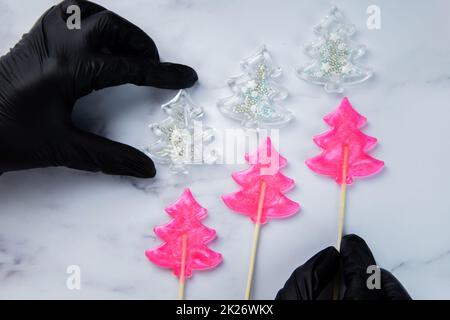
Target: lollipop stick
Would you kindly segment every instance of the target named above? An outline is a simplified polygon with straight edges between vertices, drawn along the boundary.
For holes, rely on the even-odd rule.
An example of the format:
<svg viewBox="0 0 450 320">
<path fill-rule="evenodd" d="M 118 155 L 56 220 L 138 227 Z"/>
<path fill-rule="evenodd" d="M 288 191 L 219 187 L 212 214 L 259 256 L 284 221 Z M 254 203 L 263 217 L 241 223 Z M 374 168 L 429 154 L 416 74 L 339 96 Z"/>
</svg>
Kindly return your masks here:
<svg viewBox="0 0 450 320">
<path fill-rule="evenodd" d="M 182 238 L 182 251 L 181 264 L 181 268 L 179 280 L 179 293 L 178 291 L 179 300 L 184 300 L 185 286 L 185 267 L 186 261 L 187 235 L 183 235 Z"/>
<path fill-rule="evenodd" d="M 251 256 L 246 288 L 245 299 L 250 300 L 253 278 L 254 270 L 256 258 L 257 249 L 259 241 L 260 228 L 261 226 L 260 222 L 263 209 L 265 195 L 266 187 L 266 182 L 263 180 L 261 183 L 258 203 L 257 214 L 257 220 L 255 224 L 254 234 L 253 239 L 253 243 Z"/>
<path fill-rule="evenodd" d="M 349 146 L 347 143 L 344 147 L 343 163 L 342 168 L 342 180 L 340 198 L 339 218 L 338 237 L 336 247 L 336 248 L 339 252 L 343 233 L 343 231 L 345 215 L 346 195 L 347 185 L 346 181 L 347 177 L 348 166 Z"/>
<path fill-rule="evenodd" d="M 338 236 L 336 248 L 339 252 L 342 238 L 345 214 L 346 196 L 347 185 L 346 181 L 348 169 L 348 162 L 349 148 L 348 144 L 345 144 L 344 149 L 343 161 L 342 170 L 342 180 L 340 198 L 339 219 Z M 333 292 L 333 300 L 338 300 L 340 287 L 339 284 L 340 279 L 337 275 L 334 281 Z"/>
</svg>

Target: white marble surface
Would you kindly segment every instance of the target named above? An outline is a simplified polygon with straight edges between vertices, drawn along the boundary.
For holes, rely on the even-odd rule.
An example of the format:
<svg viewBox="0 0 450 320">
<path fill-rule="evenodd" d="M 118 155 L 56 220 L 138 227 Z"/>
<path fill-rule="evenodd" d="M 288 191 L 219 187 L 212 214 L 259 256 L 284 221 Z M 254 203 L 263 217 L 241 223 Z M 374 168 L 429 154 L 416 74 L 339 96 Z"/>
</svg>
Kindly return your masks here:
<svg viewBox="0 0 450 320">
<path fill-rule="evenodd" d="M 310 137 L 327 129 L 321 118 L 337 106 L 339 98 L 296 78 L 293 69 L 308 60 L 301 50 L 301 45 L 313 39 L 311 27 L 336 3 L 359 28 L 356 40 L 367 44 L 370 53 L 363 61 L 375 69 L 377 75 L 369 82 L 348 91 L 348 96 L 356 108 L 370 120 L 365 132 L 378 138 L 380 143 L 372 154 L 386 162 L 386 169 L 374 178 L 359 181 L 349 190 L 346 232 L 359 234 L 368 241 L 380 265 L 394 272 L 414 298 L 450 298 L 450 152 L 449 148 L 450 90 L 450 3 L 440 0 L 429 1 L 385 0 L 299 1 L 273 1 L 139 0 L 127 1 L 98 1 L 138 25 L 155 39 L 163 59 L 189 64 L 199 72 L 199 84 L 190 91 L 195 101 L 207 109 L 208 123 L 219 128 L 234 127 L 234 123 L 222 118 L 215 106 L 217 99 L 228 95 L 225 79 L 239 73 L 238 61 L 265 43 L 285 73 L 280 83 L 290 91 L 290 98 L 284 103 L 295 113 L 295 121 L 281 132 L 280 150 L 290 163 L 285 173 L 297 180 L 297 188 L 288 195 L 302 204 L 302 213 L 290 219 L 273 222 L 263 229 L 256 274 L 255 297 L 272 299 L 294 269 L 319 250 L 335 243 L 339 188 L 329 179 L 317 176 L 304 165 L 304 160 L 319 151 Z M 209 216 L 204 223 L 218 230 L 218 238 L 211 246 L 224 255 L 224 263 L 214 271 L 197 273 L 187 286 L 187 298 L 231 299 L 243 297 L 253 225 L 247 219 L 230 212 L 219 199 L 220 194 L 238 189 L 230 177 L 231 172 L 246 166 L 195 167 L 188 177 L 173 176 L 161 165 L 155 180 L 141 180 L 87 173 L 61 168 L 39 169 L 0 175 L 0 298 L 64 298 L 161 299 L 176 298 L 177 282 L 171 273 L 149 264 L 143 251 L 160 243 L 153 235 L 152 228 L 169 220 L 162 208 L 178 197 L 185 186 L 189 186 L 201 204 L 209 208 Z M 150 140 L 147 123 L 164 117 L 158 106 L 173 96 L 175 92 L 130 86 L 124 86 L 93 94 L 78 103 L 75 117 L 79 126 L 140 148 Z M 46 0 L 0 0 L 0 52 L 5 53 L 32 25 L 37 17 L 56 1 Z M 371 31 L 366 28 L 366 7 L 371 4 L 380 5 L 382 17 L 382 30 Z M 75 264 L 82 269 L 82 289 L 70 291 L 66 287 L 66 267 Z"/>
</svg>

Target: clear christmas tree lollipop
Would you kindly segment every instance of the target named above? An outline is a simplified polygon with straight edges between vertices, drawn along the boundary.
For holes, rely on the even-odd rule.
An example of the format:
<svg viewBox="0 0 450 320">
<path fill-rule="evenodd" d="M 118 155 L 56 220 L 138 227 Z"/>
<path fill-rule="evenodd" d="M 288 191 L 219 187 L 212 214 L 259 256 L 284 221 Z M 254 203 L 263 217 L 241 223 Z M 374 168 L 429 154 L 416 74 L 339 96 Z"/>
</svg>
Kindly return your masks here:
<svg viewBox="0 0 450 320">
<path fill-rule="evenodd" d="M 366 49 L 364 45 L 355 45 L 350 39 L 354 34 L 356 30 L 355 25 L 347 23 L 342 14 L 336 7 L 333 7 L 328 14 L 314 29 L 315 34 L 319 37 L 316 41 L 310 44 L 305 47 L 306 54 L 314 60 L 306 66 L 297 69 L 298 76 L 302 79 L 318 85 L 324 85 L 326 91 L 342 93 L 344 89 L 344 86 L 356 84 L 363 82 L 371 77 L 374 73 L 368 68 L 362 67 L 354 61 L 364 55 Z"/>
<path fill-rule="evenodd" d="M 203 109 L 193 103 L 188 93 L 184 90 L 180 90 L 174 98 L 161 106 L 162 110 L 169 116 L 161 122 L 149 125 L 150 129 L 158 139 L 143 150 L 158 163 L 169 164 L 171 169 L 176 172 L 187 173 L 187 165 L 191 164 L 212 163 L 216 160 L 214 154 L 205 154 L 203 147 L 214 139 L 214 133 L 212 127 L 204 126 L 201 120 L 204 114 Z"/>
<path fill-rule="evenodd" d="M 241 62 L 241 68 L 244 73 L 237 77 L 230 78 L 228 84 L 233 92 L 232 96 L 219 100 L 218 107 L 223 114 L 228 117 L 241 122 L 242 126 L 260 128 L 264 127 L 281 126 L 289 122 L 293 115 L 284 107 L 277 103 L 287 97 L 287 91 L 279 86 L 274 80 L 281 75 L 281 68 L 275 66 L 267 49 L 264 45 L 257 53 Z"/>
</svg>

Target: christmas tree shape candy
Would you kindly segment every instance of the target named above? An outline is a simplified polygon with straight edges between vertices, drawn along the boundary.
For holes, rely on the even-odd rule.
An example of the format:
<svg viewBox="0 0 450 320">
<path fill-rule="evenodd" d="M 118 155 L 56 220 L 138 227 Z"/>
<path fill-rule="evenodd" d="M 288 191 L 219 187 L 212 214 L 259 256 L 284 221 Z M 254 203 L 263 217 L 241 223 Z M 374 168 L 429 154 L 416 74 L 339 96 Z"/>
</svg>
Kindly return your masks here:
<svg viewBox="0 0 450 320">
<path fill-rule="evenodd" d="M 166 119 L 159 123 L 149 125 L 152 132 L 158 139 L 143 150 L 158 163 L 169 164 L 171 169 L 175 172 L 180 173 L 188 173 L 187 165 L 191 164 L 212 163 L 216 160 L 214 152 L 208 155 L 204 154 L 204 146 L 212 142 L 214 138 L 214 133 L 212 128 L 203 125 L 201 121 L 204 115 L 203 109 L 195 105 L 189 95 L 185 90 L 180 90 L 174 98 L 161 106 L 162 110 L 169 116 Z"/>
<path fill-rule="evenodd" d="M 338 184 L 346 183 L 351 185 L 354 177 L 365 177 L 378 173 L 383 167 L 385 163 L 372 157 L 367 153 L 377 144 L 377 139 L 366 135 L 359 130 L 366 124 L 367 119 L 356 112 L 351 105 L 348 99 L 344 98 L 336 111 L 326 116 L 324 120 L 332 129 L 325 133 L 317 136 L 313 138 L 314 142 L 324 151 L 321 154 L 306 161 L 307 166 L 316 173 L 334 178 Z M 345 177 L 342 173 L 345 165 Z M 344 161 L 344 156 L 347 151 L 346 161 Z"/>
<path fill-rule="evenodd" d="M 377 139 L 364 134 L 360 129 L 366 124 L 367 119 L 356 112 L 347 98 L 344 98 L 336 111 L 326 116 L 324 120 L 332 129 L 325 133 L 314 137 L 314 142 L 323 150 L 321 154 L 310 159 L 306 160 L 306 164 L 310 169 L 319 174 L 328 176 L 334 179 L 337 183 L 341 185 L 340 212 L 340 216 L 337 246 L 339 251 L 343 230 L 345 209 L 346 189 L 347 184 L 351 184 L 354 178 L 366 177 L 377 173 L 384 167 L 384 162 L 372 157 L 367 153 L 377 144 Z"/>
<path fill-rule="evenodd" d="M 264 181 L 266 185 L 264 201 L 259 223 L 264 224 L 271 218 L 284 218 L 296 213 L 299 209 L 299 204 L 287 198 L 284 194 L 293 188 L 295 184 L 294 180 L 287 177 L 279 171 L 287 165 L 286 159 L 279 154 L 272 145 L 270 138 L 268 138 L 254 153 L 245 155 L 245 159 L 251 166 L 246 170 L 238 172 L 232 174 L 232 178 L 242 188 L 234 193 L 222 196 L 223 201 L 232 210 L 249 217 L 254 223 L 258 223 L 257 211 L 260 194 L 261 185 Z"/>
<path fill-rule="evenodd" d="M 364 45 L 355 45 L 350 39 L 354 34 L 356 30 L 355 26 L 346 22 L 341 12 L 334 6 L 328 14 L 314 29 L 315 34 L 319 37 L 315 42 L 305 46 L 305 52 L 313 61 L 306 66 L 297 69 L 297 75 L 302 79 L 315 84 L 324 85 L 326 91 L 342 93 L 345 86 L 352 85 L 364 82 L 372 76 L 373 72 L 368 68 L 359 65 L 354 61 L 364 55 L 366 49 Z"/>
<path fill-rule="evenodd" d="M 249 169 L 232 174 L 233 179 L 241 186 L 240 190 L 234 193 L 222 196 L 222 199 L 229 208 L 241 214 L 246 215 L 255 223 L 255 227 L 254 236 L 245 296 L 246 300 L 250 298 L 260 230 L 261 225 L 267 223 L 269 219 L 278 218 L 286 218 L 298 212 L 300 208 L 299 204 L 287 198 L 284 194 L 294 187 L 295 181 L 283 175 L 279 170 L 285 167 L 287 163 L 286 159 L 279 154 L 272 145 L 270 138 L 268 138 L 254 153 L 245 155 L 245 159 L 250 165 Z"/>
<path fill-rule="evenodd" d="M 186 188 L 180 198 L 173 204 L 164 209 L 173 219 L 165 225 L 154 228 L 154 233 L 164 242 L 160 246 L 154 249 L 148 250 L 145 253 L 149 260 L 160 267 L 172 269 L 174 274 L 179 278 L 180 287 L 179 296 L 181 300 L 184 296 L 184 289 L 185 279 L 191 277 L 194 270 L 202 270 L 214 268 L 222 262 L 222 255 L 208 248 L 207 244 L 216 238 L 216 231 L 203 225 L 200 221 L 207 216 L 207 210 L 200 205 L 194 198 L 190 190 Z"/>
<path fill-rule="evenodd" d="M 292 118 L 292 113 L 278 103 L 287 97 L 287 91 L 279 86 L 274 80 L 281 75 L 281 68 L 275 67 L 267 49 L 264 45 L 257 53 L 241 62 L 241 68 L 244 73 L 240 76 L 232 78 L 227 82 L 234 95 L 218 101 L 218 109 L 226 116 L 230 118 L 238 121 L 245 127 L 252 127 L 260 128 L 281 126 L 289 122 Z"/>
</svg>

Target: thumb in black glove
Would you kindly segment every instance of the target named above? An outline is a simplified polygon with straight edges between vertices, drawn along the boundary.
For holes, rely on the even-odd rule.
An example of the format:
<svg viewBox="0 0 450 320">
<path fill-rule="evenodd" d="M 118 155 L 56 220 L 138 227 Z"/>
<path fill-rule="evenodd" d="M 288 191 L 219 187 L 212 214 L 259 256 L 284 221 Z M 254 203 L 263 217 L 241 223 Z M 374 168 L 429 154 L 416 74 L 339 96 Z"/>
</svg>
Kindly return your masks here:
<svg viewBox="0 0 450 320">
<path fill-rule="evenodd" d="M 296 269 L 283 287 L 278 293 L 276 297 L 277 300 L 332 300 L 335 293 L 337 282 L 343 287 L 343 297 L 338 297 L 347 300 L 405 300 L 411 298 L 405 289 L 397 279 L 389 272 L 383 269 L 380 270 L 381 285 L 380 289 L 369 289 L 367 285 L 367 279 L 371 275 L 367 273 L 367 266 L 377 265 L 369 248 L 363 239 L 355 235 L 347 235 L 342 240 L 340 253 L 333 247 L 329 247 L 319 252 L 304 264 Z M 343 279 L 343 283 L 340 283 L 339 279 Z"/>
<path fill-rule="evenodd" d="M 152 160 L 139 151 L 131 147 L 78 129 L 71 122 L 71 112 L 77 99 L 99 89 L 129 83 L 141 86 L 151 86 L 170 89 L 178 89 L 192 86 L 198 79 L 194 70 L 188 66 L 161 62 L 155 44 L 150 37 L 137 27 L 119 16 L 92 2 L 81 1 L 64 1 L 48 10 L 37 22 L 34 26 L 8 54 L 0 58 L 0 172 L 50 166 L 65 166 L 77 169 L 92 171 L 101 171 L 108 174 L 127 175 L 146 178 L 154 176 L 156 172 Z M 68 17 L 67 8 L 71 5 L 77 5 L 81 10 L 81 29 L 69 30 L 66 23 Z"/>
</svg>

